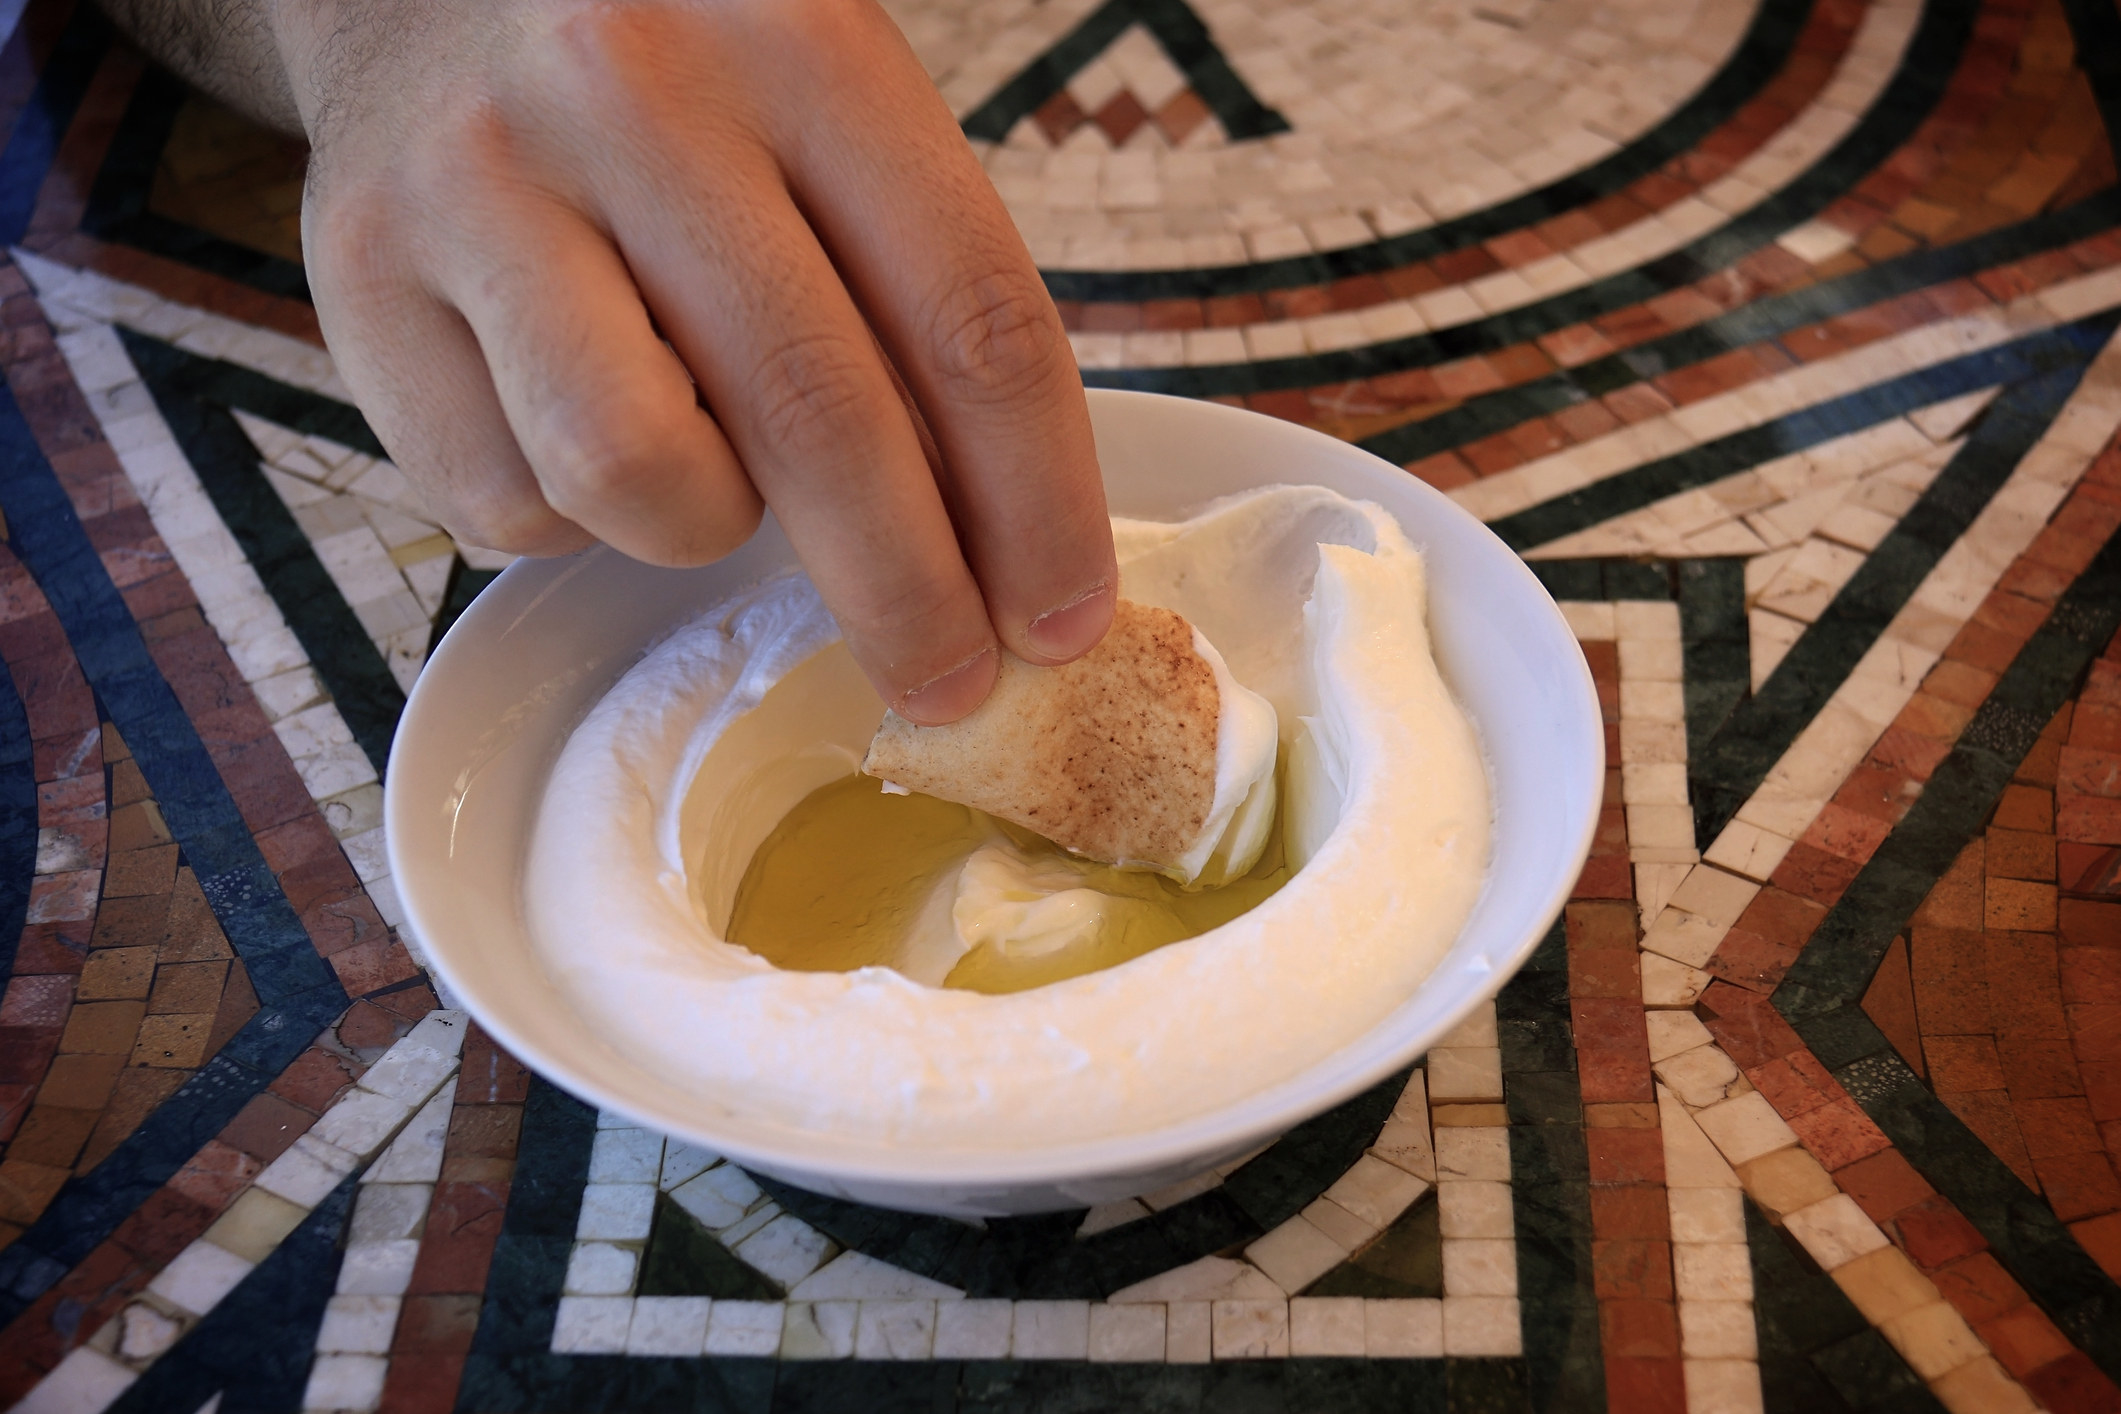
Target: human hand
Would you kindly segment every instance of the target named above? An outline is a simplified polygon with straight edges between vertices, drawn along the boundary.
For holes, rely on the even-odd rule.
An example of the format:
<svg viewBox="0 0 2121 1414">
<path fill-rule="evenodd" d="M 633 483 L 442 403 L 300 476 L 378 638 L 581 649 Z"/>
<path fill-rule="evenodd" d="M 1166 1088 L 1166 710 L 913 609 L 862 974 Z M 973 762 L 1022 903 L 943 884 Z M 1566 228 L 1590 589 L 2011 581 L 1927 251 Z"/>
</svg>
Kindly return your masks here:
<svg viewBox="0 0 2121 1414">
<path fill-rule="evenodd" d="M 275 0 L 271 29 L 313 149 L 302 236 L 317 312 L 340 368 L 385 446 L 461 538 L 518 554 L 561 554 L 600 540 L 651 564 L 700 565 L 738 548 L 770 505 L 881 696 L 914 722 L 952 721 L 985 699 L 1003 647 L 1036 664 L 1066 662 L 1092 647 L 1110 622 L 1118 579 L 1084 398 L 1064 331 L 1011 221 L 912 51 L 874 0 L 523 0 Z"/>
</svg>

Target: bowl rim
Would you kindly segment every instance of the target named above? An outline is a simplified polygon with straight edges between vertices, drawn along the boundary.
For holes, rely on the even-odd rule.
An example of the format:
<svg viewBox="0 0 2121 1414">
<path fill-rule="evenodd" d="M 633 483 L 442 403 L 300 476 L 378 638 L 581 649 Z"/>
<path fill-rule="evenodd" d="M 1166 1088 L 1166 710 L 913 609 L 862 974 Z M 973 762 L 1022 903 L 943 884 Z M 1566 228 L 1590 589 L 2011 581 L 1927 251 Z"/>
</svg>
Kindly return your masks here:
<svg viewBox="0 0 2121 1414">
<path fill-rule="evenodd" d="M 610 552 L 599 547 L 567 559 L 517 559 L 467 608 L 432 651 L 406 700 L 385 771 L 385 848 L 406 925 L 431 971 L 491 1037 L 549 1084 L 652 1130 L 691 1140 L 746 1167 L 799 1182 L 927 1189 L 1007 1188 L 1033 1184 L 1053 1188 L 1195 1161 L 1198 1168 L 1214 1161 L 1209 1152 L 1241 1153 L 1347 1101 L 1408 1067 L 1499 992 L 1544 940 L 1572 894 L 1598 825 L 1607 757 L 1595 683 L 1585 656 L 1574 656 L 1576 697 L 1590 712 L 1589 751 L 1580 761 L 1587 802 L 1564 855 L 1571 865 L 1557 875 L 1531 917 L 1538 920 L 1443 1017 L 1431 1036 L 1390 1045 L 1360 1065 L 1346 1066 L 1346 1053 L 1390 1024 L 1392 1013 L 1299 1073 L 1235 1102 L 1160 1128 L 1041 1148 L 970 1150 L 866 1141 L 857 1149 L 813 1131 L 787 1129 L 788 1145 L 777 1148 L 670 1116 L 616 1089 L 544 1046 L 502 1005 L 489 1006 L 446 949 L 433 947 L 419 880 L 431 873 L 428 861 L 404 853 L 413 795 L 399 769 L 428 716 L 444 711 L 430 670 L 466 651 L 497 615 L 526 613 L 491 591 L 511 582 L 571 577 L 584 556 Z M 1330 434 L 1242 408 L 1168 395 L 1125 390 L 1088 389 L 1090 404 L 1177 404 L 1188 415 L 1259 423 L 1338 457 L 1361 457 L 1405 480 L 1446 517 L 1458 517 L 1486 537 L 1571 643 L 1578 641 L 1558 605 L 1527 564 L 1469 511 L 1401 468 Z M 1324 1085 L 1311 1078 L 1338 1065 L 1345 1072 Z M 554 582 L 534 591 L 538 601 L 558 587 Z"/>
</svg>

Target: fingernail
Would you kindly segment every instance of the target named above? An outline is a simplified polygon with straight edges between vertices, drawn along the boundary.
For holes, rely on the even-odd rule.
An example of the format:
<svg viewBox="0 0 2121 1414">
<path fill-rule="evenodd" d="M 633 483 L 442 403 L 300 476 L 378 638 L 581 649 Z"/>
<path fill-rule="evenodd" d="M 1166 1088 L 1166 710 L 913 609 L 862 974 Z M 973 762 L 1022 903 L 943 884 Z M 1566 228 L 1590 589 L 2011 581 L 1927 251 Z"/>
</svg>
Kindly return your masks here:
<svg viewBox="0 0 2121 1414">
<path fill-rule="evenodd" d="M 1068 661 L 1087 651 L 1101 638 L 1112 619 L 1114 595 L 1110 583 L 1100 583 L 1064 604 L 1037 617 L 1025 629 L 1025 640 L 1033 650 L 1056 661 Z"/>
<path fill-rule="evenodd" d="M 986 648 L 957 666 L 902 695 L 892 707 L 898 715 L 918 725 L 930 726 L 947 724 L 964 716 L 984 701 L 999 670 L 994 648 Z"/>
</svg>

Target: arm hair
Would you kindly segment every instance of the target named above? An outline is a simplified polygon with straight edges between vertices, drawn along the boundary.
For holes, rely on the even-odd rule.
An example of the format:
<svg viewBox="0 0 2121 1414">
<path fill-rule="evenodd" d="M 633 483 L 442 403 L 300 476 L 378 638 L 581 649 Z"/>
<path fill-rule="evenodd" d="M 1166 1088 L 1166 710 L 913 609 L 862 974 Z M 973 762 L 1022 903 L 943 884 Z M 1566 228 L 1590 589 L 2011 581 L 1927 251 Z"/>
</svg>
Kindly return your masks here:
<svg viewBox="0 0 2121 1414">
<path fill-rule="evenodd" d="M 292 134 L 302 134 L 303 128 L 287 73 L 274 38 L 266 0 L 97 0 L 111 19 L 145 51 L 217 98 L 253 118 Z"/>
</svg>

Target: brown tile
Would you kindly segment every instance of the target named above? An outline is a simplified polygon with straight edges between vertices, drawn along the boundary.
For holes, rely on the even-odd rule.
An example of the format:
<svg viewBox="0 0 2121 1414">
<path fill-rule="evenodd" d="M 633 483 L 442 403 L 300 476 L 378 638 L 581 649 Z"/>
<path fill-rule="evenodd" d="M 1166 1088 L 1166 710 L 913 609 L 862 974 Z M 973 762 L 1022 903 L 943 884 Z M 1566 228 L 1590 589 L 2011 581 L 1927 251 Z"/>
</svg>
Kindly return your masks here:
<svg viewBox="0 0 2121 1414">
<path fill-rule="evenodd" d="M 57 1055 L 38 1094 L 40 1101 L 52 1105 L 88 1110 L 100 1110 L 108 1101 L 124 1061 L 122 1055 Z"/>
<path fill-rule="evenodd" d="M 1990 930 L 2026 932 L 2053 930 L 2057 922 L 2057 890 L 2054 884 L 1991 876 L 1987 883 L 1983 925 Z"/>
<path fill-rule="evenodd" d="M 85 962 L 79 979 L 78 994 L 82 1000 L 142 999 L 147 997 L 154 979 L 156 950 L 151 947 L 135 946 L 105 949 L 92 952 Z"/>
<path fill-rule="evenodd" d="M 219 1137 L 223 1142 L 267 1164 L 278 1156 L 315 1123 L 316 1115 L 268 1092 L 253 1096 L 223 1130 Z"/>
<path fill-rule="evenodd" d="M 2040 1309 L 2028 1303 L 1977 1326 L 1976 1330 L 2005 1368 L 2021 1378 L 2071 1352 L 2074 1348 L 2069 1341 Z"/>
<path fill-rule="evenodd" d="M 2047 1156 L 2034 1149 L 2034 1161 L 2043 1191 L 2058 1218 L 2070 1222 L 2121 1210 L 2121 1178 L 2117 1178 L 2107 1153 L 2096 1149 Z M 2032 1130 L 2037 1126 L 2021 1121 L 2021 1127 L 2027 1129 L 2029 1146 L 2034 1143 Z M 2053 1142 L 2067 1142 L 2067 1128 Z"/>
<path fill-rule="evenodd" d="M 219 1212 L 253 1181 L 263 1167 L 259 1160 L 216 1138 L 207 1142 L 169 1181 L 169 1186 L 215 1212 Z"/>
<path fill-rule="evenodd" d="M 2047 834 L 1993 828 L 1986 835 L 1986 864 L 1989 875 L 1997 878 L 2052 882 L 2056 880 L 2055 839 Z"/>
<path fill-rule="evenodd" d="M 456 1090 L 457 1104 L 521 1104 L 527 1097 L 529 1072 L 473 1022 L 468 1028 Z"/>
<path fill-rule="evenodd" d="M 170 844 L 171 836 L 160 814 L 159 806 L 153 800 L 144 800 L 110 812 L 109 848 L 114 855 Z"/>
<path fill-rule="evenodd" d="M 149 1015 L 184 1013 L 211 1013 L 218 1008 L 229 966 L 227 962 L 210 961 L 191 963 L 166 964 L 155 972 L 148 1008 Z"/>
<path fill-rule="evenodd" d="M 1665 1181 L 1661 1133 L 1654 1130 L 1593 1127 L 1585 1130 L 1592 1183 L 1640 1183 L 1661 1184 Z"/>
<path fill-rule="evenodd" d="M 10 1158 L 0 1164 L 0 1219 L 24 1225 L 35 1221 L 70 1174 L 68 1169 L 35 1164 Z"/>
<path fill-rule="evenodd" d="M 354 1075 L 343 1058 L 319 1046 L 312 1046 L 287 1067 L 269 1088 L 271 1092 L 314 1112 L 320 1114 L 354 1082 Z"/>
<path fill-rule="evenodd" d="M 1910 1258 L 1926 1270 L 1933 1270 L 1986 1249 L 1988 1245 L 1971 1223 L 1945 1198 L 1933 1195 L 1901 1211 L 1893 1221 L 1893 1229 Z"/>
<path fill-rule="evenodd" d="M 112 854 L 105 873 L 104 892 L 108 898 L 167 895 L 172 886 L 178 851 L 174 843 Z"/>
<path fill-rule="evenodd" d="M 8 1159 L 62 1169 L 70 1168 L 95 1126 L 100 1112 L 92 1109 L 69 1109 L 50 1104 L 38 1104 L 31 1110 L 7 1148 Z"/>
<path fill-rule="evenodd" d="M 96 913 L 92 943 L 95 948 L 156 947 L 162 942 L 170 909 L 168 899 L 149 896 L 144 898 L 106 899 Z"/>
<path fill-rule="evenodd" d="M 131 1050 L 144 1013 L 144 1001 L 110 1001 L 76 1005 L 70 1015 L 60 1044 L 63 1051 L 79 1053 L 108 1054 L 128 1054 Z"/>
<path fill-rule="evenodd" d="M 1851 1099 L 1842 1099 L 1800 1114 L 1784 1116 L 1811 1153 L 1831 1171 L 1836 1171 L 1857 1160 L 1874 1155 L 1887 1148 L 1889 1143 L 1882 1131 Z"/>
<path fill-rule="evenodd" d="M 137 1043 L 132 1053 L 131 1064 L 166 1069 L 195 1069 L 204 1061 L 213 1018 L 211 1014 L 150 1015 L 142 1022 Z"/>
<path fill-rule="evenodd" d="M 92 1137 L 77 1166 L 79 1171 L 85 1172 L 103 1160 L 182 1084 L 187 1077 L 183 1073 L 129 1068 L 119 1074 L 110 1099 Z"/>
<path fill-rule="evenodd" d="M 2012 785 L 2005 789 L 1991 822 L 1991 826 L 2049 834 L 2054 833 L 2054 804 L 2051 792 L 2031 787 Z"/>
<path fill-rule="evenodd" d="M 180 868 L 177 874 L 162 928 L 160 960 L 163 964 L 232 958 L 234 954 L 189 868 Z"/>
<path fill-rule="evenodd" d="M 1916 1013 L 1912 980 L 1905 937 L 1895 937 L 1861 1000 L 1862 1009 L 1887 1037 L 1901 1057 L 1918 1075 L 1926 1078 L 1927 1072 Z"/>
<path fill-rule="evenodd" d="M 2007 1094 L 2001 1090 L 1980 1092 L 1940 1094 L 1940 1098 L 1976 1136 L 2030 1188 L 2038 1189 L 2038 1177 Z"/>
<path fill-rule="evenodd" d="M 1924 1043 L 1934 1085 L 1940 1093 L 1963 1093 L 2005 1089 L 2005 1078 L 1994 1038 L 1990 1035 L 1928 1036 Z"/>
</svg>

